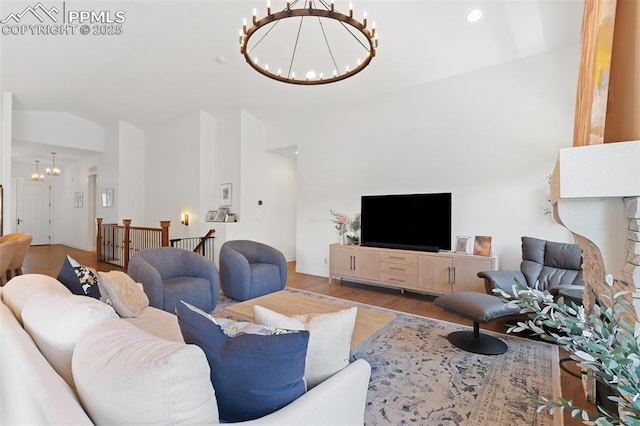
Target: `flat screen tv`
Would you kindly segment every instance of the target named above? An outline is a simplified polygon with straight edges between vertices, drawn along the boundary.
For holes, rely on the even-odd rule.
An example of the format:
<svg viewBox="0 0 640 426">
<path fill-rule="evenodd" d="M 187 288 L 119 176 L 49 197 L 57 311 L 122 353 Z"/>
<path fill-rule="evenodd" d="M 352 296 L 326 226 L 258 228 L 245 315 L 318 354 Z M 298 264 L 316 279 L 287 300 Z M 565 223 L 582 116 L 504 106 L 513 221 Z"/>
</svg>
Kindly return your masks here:
<svg viewBox="0 0 640 426">
<path fill-rule="evenodd" d="M 451 193 L 428 193 L 426 194 L 369 195 L 361 197 L 361 245 L 365 246 L 422 251 L 428 251 L 451 250 Z"/>
</svg>

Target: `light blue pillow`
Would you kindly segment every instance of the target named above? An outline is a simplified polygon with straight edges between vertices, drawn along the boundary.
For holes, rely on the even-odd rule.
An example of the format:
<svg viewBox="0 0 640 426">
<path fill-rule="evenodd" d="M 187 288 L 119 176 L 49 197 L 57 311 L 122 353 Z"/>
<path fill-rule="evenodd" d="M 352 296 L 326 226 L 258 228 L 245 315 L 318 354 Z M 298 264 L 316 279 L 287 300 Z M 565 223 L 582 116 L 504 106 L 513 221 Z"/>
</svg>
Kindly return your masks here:
<svg viewBox="0 0 640 426">
<path fill-rule="evenodd" d="M 183 301 L 178 301 L 175 306 L 182 334 L 186 343 L 197 345 L 203 350 L 209 363 L 211 372 L 210 377 L 215 391 L 221 421 L 230 422 L 246 421 L 262 417 L 278 410 L 295 400 L 305 392 L 304 373 L 309 331 L 290 331 L 260 326 L 259 334 L 249 334 L 256 325 L 248 323 L 235 323 L 229 320 L 216 319 Z M 233 335 L 226 335 L 224 330 Z"/>
</svg>

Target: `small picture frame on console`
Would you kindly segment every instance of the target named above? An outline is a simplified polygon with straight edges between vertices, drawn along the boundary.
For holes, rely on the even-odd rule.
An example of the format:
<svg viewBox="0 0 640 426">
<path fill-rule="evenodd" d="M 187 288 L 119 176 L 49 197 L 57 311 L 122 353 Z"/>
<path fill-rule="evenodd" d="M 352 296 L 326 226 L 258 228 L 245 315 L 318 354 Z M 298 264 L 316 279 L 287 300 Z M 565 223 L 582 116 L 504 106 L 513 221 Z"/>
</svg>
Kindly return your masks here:
<svg viewBox="0 0 640 426">
<path fill-rule="evenodd" d="M 214 222 L 217 214 L 217 210 L 209 210 L 206 217 L 206 222 Z"/>
<path fill-rule="evenodd" d="M 492 236 L 476 236 L 474 243 L 474 250 L 472 254 L 482 256 L 491 256 L 491 250 Z"/>
<path fill-rule="evenodd" d="M 457 236 L 456 239 L 455 252 L 458 253 L 465 254 L 469 254 L 469 242 L 471 238 L 470 236 Z"/>
<path fill-rule="evenodd" d="M 219 207 L 216 213 L 216 215 L 214 219 L 215 222 L 225 222 L 229 213 L 229 208 L 223 207 Z"/>
</svg>

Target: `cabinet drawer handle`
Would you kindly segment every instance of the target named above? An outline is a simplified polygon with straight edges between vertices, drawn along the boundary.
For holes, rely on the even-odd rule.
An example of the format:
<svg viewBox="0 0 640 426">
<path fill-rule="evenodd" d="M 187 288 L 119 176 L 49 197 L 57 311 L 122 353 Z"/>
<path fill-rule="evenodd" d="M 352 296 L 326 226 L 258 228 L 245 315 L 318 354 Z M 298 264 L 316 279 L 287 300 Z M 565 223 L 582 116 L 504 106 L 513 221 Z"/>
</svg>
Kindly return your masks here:
<svg viewBox="0 0 640 426">
<path fill-rule="evenodd" d="M 389 281 L 393 281 L 402 283 L 406 282 L 404 280 L 400 279 L 393 278 L 389 278 Z"/>
<path fill-rule="evenodd" d="M 394 267 L 390 267 L 389 270 L 403 271 L 403 272 L 407 270 L 404 268 Z"/>
<path fill-rule="evenodd" d="M 406 258 L 399 256 L 389 256 L 390 260 L 391 259 L 406 260 Z"/>
</svg>

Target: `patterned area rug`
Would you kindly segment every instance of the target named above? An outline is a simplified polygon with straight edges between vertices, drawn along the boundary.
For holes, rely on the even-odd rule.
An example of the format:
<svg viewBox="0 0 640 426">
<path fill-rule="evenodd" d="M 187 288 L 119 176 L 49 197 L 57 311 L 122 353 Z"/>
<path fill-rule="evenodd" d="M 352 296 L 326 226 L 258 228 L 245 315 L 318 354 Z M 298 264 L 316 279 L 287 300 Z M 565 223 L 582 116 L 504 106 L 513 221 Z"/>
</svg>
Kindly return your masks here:
<svg viewBox="0 0 640 426">
<path fill-rule="evenodd" d="M 354 357 L 366 359 L 372 365 L 372 374 L 368 392 L 365 425 L 402 425 L 407 424 L 430 425 L 510 425 L 562 425 L 562 416 L 537 413 L 534 401 L 543 397 L 554 398 L 560 395 L 560 377 L 557 347 L 550 344 L 512 336 L 508 336 L 487 332 L 503 339 L 510 349 L 504 354 L 495 356 L 476 355 L 456 348 L 445 339 L 449 332 L 471 328 L 452 323 L 380 308 L 295 289 L 286 290 L 369 309 L 394 313 L 398 318 L 376 338 L 364 344 Z M 224 307 L 235 302 L 222 296 L 213 315 L 224 316 Z"/>
</svg>

